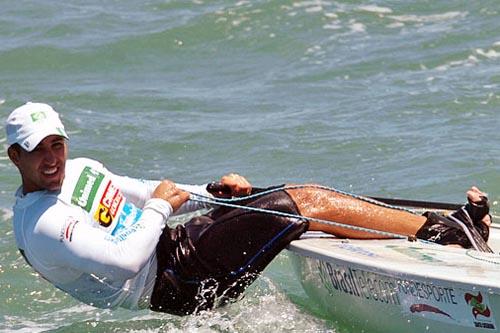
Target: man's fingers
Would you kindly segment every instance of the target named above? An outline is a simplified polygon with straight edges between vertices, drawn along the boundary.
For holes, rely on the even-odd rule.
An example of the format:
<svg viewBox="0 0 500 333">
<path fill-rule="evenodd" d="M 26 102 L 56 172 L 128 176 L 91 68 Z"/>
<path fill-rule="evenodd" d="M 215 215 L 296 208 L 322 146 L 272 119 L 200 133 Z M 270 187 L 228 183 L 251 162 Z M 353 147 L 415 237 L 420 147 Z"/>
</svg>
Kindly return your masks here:
<svg viewBox="0 0 500 333">
<path fill-rule="evenodd" d="M 474 186 L 472 186 L 467 192 L 467 196 L 470 201 L 474 203 L 478 203 L 482 201 L 484 197 L 487 197 L 487 194 L 483 192 L 478 188 Z"/>
<path fill-rule="evenodd" d="M 231 194 L 235 196 L 249 195 L 251 193 L 252 187 L 250 183 L 244 177 L 237 174 L 233 173 L 226 175 L 221 178 L 221 185 L 228 186 L 231 190 Z"/>
<path fill-rule="evenodd" d="M 483 223 L 485 224 L 489 227 L 490 227 L 492 222 L 491 219 L 491 217 L 488 213 L 482 220 Z"/>
<path fill-rule="evenodd" d="M 175 211 L 185 202 L 189 199 L 190 195 L 189 193 L 182 190 L 177 187 L 172 181 L 164 180 L 157 186 L 152 195 L 153 198 L 159 198 L 168 201 L 172 207 L 174 211 Z"/>
<path fill-rule="evenodd" d="M 171 205 L 174 211 L 175 211 L 185 202 L 190 198 L 190 194 L 187 192 L 177 189 L 178 190 L 172 193 L 172 194 L 167 200 Z"/>
</svg>

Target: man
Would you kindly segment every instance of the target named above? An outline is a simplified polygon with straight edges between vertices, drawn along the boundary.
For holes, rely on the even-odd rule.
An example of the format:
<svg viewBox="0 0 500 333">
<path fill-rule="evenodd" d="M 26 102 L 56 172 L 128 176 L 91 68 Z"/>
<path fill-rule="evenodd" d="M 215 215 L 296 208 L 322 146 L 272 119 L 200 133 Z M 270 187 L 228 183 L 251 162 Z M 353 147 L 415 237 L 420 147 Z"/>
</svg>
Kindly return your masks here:
<svg viewBox="0 0 500 333">
<path fill-rule="evenodd" d="M 306 230 L 321 230 L 341 237 L 362 238 L 382 237 L 363 230 L 351 230 L 338 225 L 326 225 L 323 220 L 334 221 L 350 225 L 432 240 L 445 244 L 471 245 L 466 233 L 449 225 L 450 221 L 434 214 L 427 217 L 382 206 L 314 185 L 277 187 L 259 194 L 244 177 L 232 173 L 221 178 L 220 183 L 233 196 L 242 198 L 234 208 L 220 207 L 173 229 L 166 225 L 169 216 L 210 207 L 189 197 L 200 195 L 211 198 L 226 196 L 223 192 L 208 193 L 205 185 L 181 185 L 167 180 L 159 181 L 138 180 L 113 174 L 97 161 L 85 158 L 68 160 L 68 136 L 58 115 L 48 104 L 28 103 L 12 111 L 6 122 L 9 157 L 19 170 L 23 183 L 16 193 L 13 222 L 17 246 L 28 263 L 43 277 L 59 288 L 85 303 L 104 308 L 122 307 L 133 309 L 143 308 L 183 315 L 214 307 L 237 298 L 279 252 Z M 470 216 L 468 227 L 474 235 L 481 233 L 486 241 L 489 221 L 487 206 L 481 205 L 484 195 L 478 188 L 472 188 L 468 193 L 470 203 L 458 218 L 465 220 Z M 277 213 L 265 215 L 264 210 Z"/>
</svg>

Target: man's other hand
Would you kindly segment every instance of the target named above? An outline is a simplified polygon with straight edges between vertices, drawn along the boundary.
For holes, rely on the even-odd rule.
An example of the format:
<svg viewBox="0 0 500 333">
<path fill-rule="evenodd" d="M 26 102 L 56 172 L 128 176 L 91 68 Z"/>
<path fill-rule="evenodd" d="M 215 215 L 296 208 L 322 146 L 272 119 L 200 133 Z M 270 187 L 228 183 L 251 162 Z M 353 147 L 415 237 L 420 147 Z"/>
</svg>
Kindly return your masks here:
<svg viewBox="0 0 500 333">
<path fill-rule="evenodd" d="M 232 196 L 243 196 L 250 195 L 252 190 L 252 186 L 248 180 L 242 176 L 234 173 L 230 173 L 222 177 L 220 181 L 221 185 L 225 186 L 229 188 Z"/>
</svg>

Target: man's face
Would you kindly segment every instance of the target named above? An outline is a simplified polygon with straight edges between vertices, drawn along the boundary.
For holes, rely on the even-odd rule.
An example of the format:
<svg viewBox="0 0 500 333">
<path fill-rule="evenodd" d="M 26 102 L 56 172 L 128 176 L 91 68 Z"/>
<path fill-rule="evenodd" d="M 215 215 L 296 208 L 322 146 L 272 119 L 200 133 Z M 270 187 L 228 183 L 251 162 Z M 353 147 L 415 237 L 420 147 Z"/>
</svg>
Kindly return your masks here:
<svg viewBox="0 0 500 333">
<path fill-rule="evenodd" d="M 23 182 L 23 192 L 26 193 L 43 190 L 57 191 L 61 189 L 65 174 L 65 165 L 67 158 L 68 150 L 66 141 L 63 137 L 56 135 L 51 135 L 42 140 L 33 151 L 28 152 L 21 148 L 15 149 L 9 149 L 9 156 L 12 161 L 19 169 Z"/>
</svg>

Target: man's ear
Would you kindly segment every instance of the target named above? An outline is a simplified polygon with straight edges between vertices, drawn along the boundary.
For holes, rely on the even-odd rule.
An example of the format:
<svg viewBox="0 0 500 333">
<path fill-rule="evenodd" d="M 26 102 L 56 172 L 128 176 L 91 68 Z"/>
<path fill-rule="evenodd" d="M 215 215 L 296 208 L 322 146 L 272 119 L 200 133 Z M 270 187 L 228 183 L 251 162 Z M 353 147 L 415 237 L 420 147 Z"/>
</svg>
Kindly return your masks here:
<svg viewBox="0 0 500 333">
<path fill-rule="evenodd" d="M 14 164 L 17 166 L 19 165 L 19 147 L 11 146 L 10 146 L 7 151 L 9 158 L 12 162 Z"/>
</svg>

